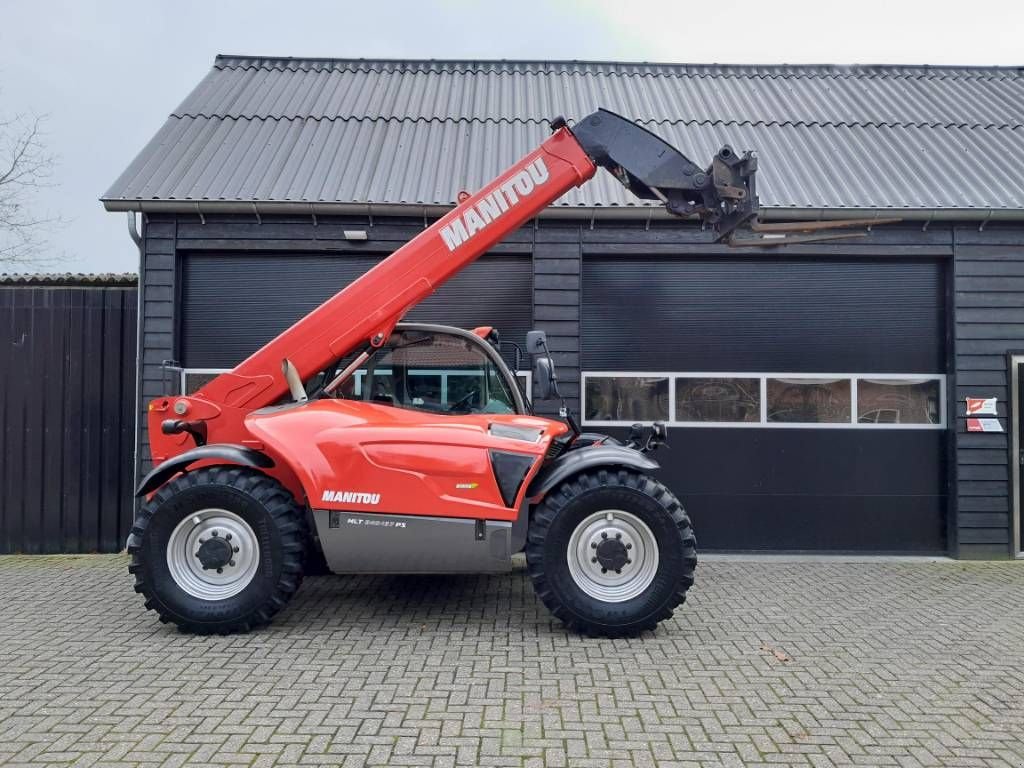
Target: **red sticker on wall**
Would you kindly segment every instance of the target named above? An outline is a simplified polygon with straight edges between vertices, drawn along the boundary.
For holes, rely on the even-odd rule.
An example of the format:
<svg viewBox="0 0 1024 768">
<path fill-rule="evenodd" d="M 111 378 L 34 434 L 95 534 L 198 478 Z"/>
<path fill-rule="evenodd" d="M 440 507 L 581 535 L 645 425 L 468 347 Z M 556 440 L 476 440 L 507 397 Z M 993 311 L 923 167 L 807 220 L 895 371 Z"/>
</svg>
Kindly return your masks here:
<svg viewBox="0 0 1024 768">
<path fill-rule="evenodd" d="M 977 415 L 996 415 L 997 398 L 993 397 L 989 398 L 978 398 L 966 397 L 966 413 L 968 416 Z"/>
</svg>

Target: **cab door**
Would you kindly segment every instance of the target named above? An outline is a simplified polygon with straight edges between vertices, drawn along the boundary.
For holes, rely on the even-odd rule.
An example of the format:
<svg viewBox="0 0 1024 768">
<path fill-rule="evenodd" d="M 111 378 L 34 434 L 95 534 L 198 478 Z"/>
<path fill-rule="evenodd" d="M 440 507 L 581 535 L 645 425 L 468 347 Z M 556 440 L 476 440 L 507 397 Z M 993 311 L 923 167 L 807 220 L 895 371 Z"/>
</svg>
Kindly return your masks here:
<svg viewBox="0 0 1024 768">
<path fill-rule="evenodd" d="M 355 509 L 396 514 L 511 519 L 515 516 L 518 484 L 542 457 L 546 422 L 525 415 L 522 394 L 494 349 L 473 333 L 437 326 L 399 326 L 387 343 L 341 386 L 342 402 L 333 402 L 333 411 L 358 420 L 343 431 L 332 431 L 317 438 L 319 451 L 329 462 L 331 473 L 319 481 L 325 486 L 318 503 L 328 509 Z M 358 478 L 359 488 L 349 493 L 352 478 Z M 526 418 L 531 423 L 515 426 L 514 421 Z"/>
</svg>

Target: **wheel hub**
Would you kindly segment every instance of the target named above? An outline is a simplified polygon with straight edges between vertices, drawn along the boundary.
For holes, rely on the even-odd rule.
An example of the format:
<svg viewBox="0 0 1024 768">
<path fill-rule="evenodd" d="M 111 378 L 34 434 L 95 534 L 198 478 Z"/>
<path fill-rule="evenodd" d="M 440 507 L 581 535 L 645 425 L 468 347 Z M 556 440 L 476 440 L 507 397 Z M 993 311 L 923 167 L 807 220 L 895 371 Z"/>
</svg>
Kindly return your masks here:
<svg viewBox="0 0 1024 768">
<path fill-rule="evenodd" d="M 212 601 L 230 598 L 245 589 L 254 578 L 260 562 L 259 542 L 254 531 L 244 519 L 235 513 L 224 509 L 205 509 L 196 512 L 183 519 L 172 532 L 167 545 L 167 563 L 170 574 L 179 587 L 193 597 Z"/>
<path fill-rule="evenodd" d="M 201 563 L 203 570 L 216 569 L 222 569 L 231 563 L 233 554 L 232 546 L 224 539 L 212 535 L 210 539 L 202 540 L 195 556 Z"/>
<path fill-rule="evenodd" d="M 606 539 L 600 542 L 596 549 L 596 556 L 601 566 L 607 570 L 613 570 L 620 571 L 629 561 L 627 547 L 622 543 L 620 534 L 620 538 L 612 539 Z"/>
<path fill-rule="evenodd" d="M 656 539 L 648 526 L 635 514 L 620 510 L 605 510 L 589 515 L 581 521 L 571 535 L 567 552 L 567 557 L 570 573 L 575 583 L 588 595 L 606 602 L 621 602 L 635 598 L 648 588 L 656 575 L 658 564 L 658 548 Z"/>
</svg>

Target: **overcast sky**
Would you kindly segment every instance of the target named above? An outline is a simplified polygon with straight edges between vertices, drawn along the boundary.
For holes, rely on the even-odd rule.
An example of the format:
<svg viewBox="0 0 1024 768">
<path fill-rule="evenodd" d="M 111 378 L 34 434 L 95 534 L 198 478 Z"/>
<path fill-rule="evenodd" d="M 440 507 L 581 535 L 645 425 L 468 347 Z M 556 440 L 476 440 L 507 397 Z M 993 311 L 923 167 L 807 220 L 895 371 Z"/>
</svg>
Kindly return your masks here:
<svg viewBox="0 0 1024 768">
<path fill-rule="evenodd" d="M 51 188 L 41 191 L 33 202 L 40 213 L 59 216 L 67 222 L 49 235 L 50 252 L 61 261 L 52 268 L 70 271 L 136 271 L 137 253 L 128 237 L 123 214 L 106 213 L 97 200 L 209 68 L 217 52 L 288 56 L 595 59 L 714 63 L 896 63 L 1024 65 L 1024 1 L 1002 0 L 979 3 L 898 0 L 842 2 L 788 0 L 715 2 L 616 0 L 514 0 L 510 2 L 430 2 L 259 0 L 94 1 L 0 0 L 0 119 L 18 114 L 47 115 L 47 145 L 58 158 Z"/>
</svg>

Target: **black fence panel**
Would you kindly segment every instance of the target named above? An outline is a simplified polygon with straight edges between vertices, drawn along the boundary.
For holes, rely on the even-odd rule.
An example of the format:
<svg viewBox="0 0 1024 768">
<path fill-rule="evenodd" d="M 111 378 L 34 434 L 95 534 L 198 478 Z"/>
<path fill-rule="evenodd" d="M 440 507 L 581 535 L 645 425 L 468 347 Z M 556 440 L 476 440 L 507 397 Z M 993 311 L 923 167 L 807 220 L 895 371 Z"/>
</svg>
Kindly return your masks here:
<svg viewBox="0 0 1024 768">
<path fill-rule="evenodd" d="M 0 287 L 0 553 L 58 553 L 115 552 L 122 549 L 132 521 L 137 311 L 137 290 L 133 287 Z"/>
</svg>

